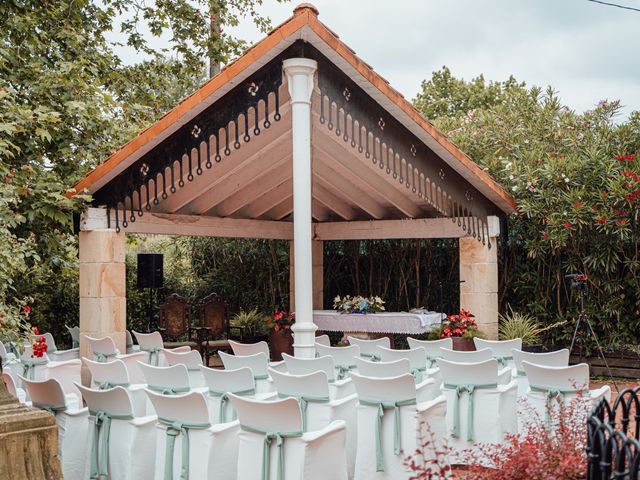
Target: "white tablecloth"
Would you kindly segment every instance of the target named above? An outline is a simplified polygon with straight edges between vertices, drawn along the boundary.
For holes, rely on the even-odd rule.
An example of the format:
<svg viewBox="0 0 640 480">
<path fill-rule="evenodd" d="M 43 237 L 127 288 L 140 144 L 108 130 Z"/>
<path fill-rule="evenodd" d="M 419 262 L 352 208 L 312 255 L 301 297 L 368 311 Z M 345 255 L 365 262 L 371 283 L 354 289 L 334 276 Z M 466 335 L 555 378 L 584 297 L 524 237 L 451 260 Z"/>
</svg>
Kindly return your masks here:
<svg viewBox="0 0 640 480">
<path fill-rule="evenodd" d="M 429 332 L 441 324 L 442 319 L 446 318 L 445 314 L 436 312 L 419 313 L 397 312 L 382 312 L 367 314 L 347 314 L 339 313 L 334 310 L 314 310 L 313 314 L 314 322 L 320 331 L 358 332 L 393 333 L 414 334 L 420 334 Z"/>
</svg>

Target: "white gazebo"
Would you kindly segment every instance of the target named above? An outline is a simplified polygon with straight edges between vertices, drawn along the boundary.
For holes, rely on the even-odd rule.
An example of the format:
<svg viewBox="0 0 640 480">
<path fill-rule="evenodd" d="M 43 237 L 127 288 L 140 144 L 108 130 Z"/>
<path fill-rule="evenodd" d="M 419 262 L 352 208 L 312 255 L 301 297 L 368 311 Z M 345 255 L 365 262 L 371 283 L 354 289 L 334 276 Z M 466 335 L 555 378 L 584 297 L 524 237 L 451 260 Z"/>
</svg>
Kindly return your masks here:
<svg viewBox="0 0 640 480">
<path fill-rule="evenodd" d="M 319 20 L 314 6 L 305 3 L 295 8 L 294 15 L 181 103 L 97 167 L 75 186 L 75 192 L 92 194 L 94 206 L 85 212 L 80 223 L 80 309 L 81 355 L 89 353 L 84 335 L 113 337 L 122 352 L 126 344 L 125 233 L 283 239 L 292 241 L 292 280 L 296 312 L 295 355 L 309 357 L 314 355 L 313 307 L 322 308 L 322 242 L 326 240 L 428 238 L 460 238 L 460 306 L 475 313 L 481 328 L 491 337 L 497 336 L 498 308 L 498 275 L 496 238 L 500 233 L 499 217 L 516 211 L 514 199 L 422 115 Z"/>
</svg>

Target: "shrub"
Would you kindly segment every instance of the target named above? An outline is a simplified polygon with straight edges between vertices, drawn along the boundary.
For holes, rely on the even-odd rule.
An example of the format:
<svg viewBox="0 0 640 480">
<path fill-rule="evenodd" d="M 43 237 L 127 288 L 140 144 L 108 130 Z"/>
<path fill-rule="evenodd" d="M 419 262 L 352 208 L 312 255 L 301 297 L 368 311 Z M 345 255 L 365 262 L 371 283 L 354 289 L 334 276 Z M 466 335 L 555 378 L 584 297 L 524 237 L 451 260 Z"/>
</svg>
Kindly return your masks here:
<svg viewBox="0 0 640 480">
<path fill-rule="evenodd" d="M 508 313 L 499 315 L 499 340 L 507 340 L 521 338 L 524 345 L 539 343 L 543 329 L 533 316 L 513 311 L 512 306 L 508 306 Z"/>
<path fill-rule="evenodd" d="M 239 327 L 243 329 L 243 334 L 245 335 L 256 336 L 266 334 L 265 321 L 265 316 L 259 313 L 257 309 L 253 309 L 247 312 L 243 310 L 231 317 L 230 324 L 233 327 Z"/>
</svg>

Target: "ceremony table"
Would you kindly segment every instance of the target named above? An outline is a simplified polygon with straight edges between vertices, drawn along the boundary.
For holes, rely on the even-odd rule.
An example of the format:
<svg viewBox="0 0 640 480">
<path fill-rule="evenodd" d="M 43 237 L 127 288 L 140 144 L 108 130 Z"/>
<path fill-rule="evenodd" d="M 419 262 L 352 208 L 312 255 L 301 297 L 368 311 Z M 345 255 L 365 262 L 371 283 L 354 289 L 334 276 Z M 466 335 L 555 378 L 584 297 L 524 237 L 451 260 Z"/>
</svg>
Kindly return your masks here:
<svg viewBox="0 0 640 480">
<path fill-rule="evenodd" d="M 380 312 L 364 314 L 354 314 L 340 313 L 334 310 L 314 310 L 313 314 L 314 322 L 320 331 L 334 331 L 365 334 L 364 337 L 374 337 L 378 334 L 410 334 L 417 335 L 427 333 L 439 326 L 446 315 L 438 312 L 413 313 L 409 312 Z"/>
</svg>

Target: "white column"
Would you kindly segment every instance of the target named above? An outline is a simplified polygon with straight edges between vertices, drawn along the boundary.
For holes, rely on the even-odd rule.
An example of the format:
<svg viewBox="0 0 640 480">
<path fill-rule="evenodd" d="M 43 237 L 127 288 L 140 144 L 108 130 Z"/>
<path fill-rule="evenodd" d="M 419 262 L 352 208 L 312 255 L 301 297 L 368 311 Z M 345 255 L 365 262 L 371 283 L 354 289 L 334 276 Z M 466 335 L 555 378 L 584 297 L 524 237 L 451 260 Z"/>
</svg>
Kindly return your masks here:
<svg viewBox="0 0 640 480">
<path fill-rule="evenodd" d="M 283 68 L 287 78 L 289 92 L 291 97 L 292 123 L 293 194 L 294 198 L 294 266 L 295 284 L 294 289 L 296 308 L 296 320 L 293 330 L 295 335 L 294 352 L 297 357 L 311 358 L 315 356 L 314 338 L 317 327 L 313 322 L 312 250 L 311 172 L 311 96 L 314 84 L 314 74 L 317 68 L 317 62 L 311 59 L 295 58 L 284 60 Z"/>
</svg>

